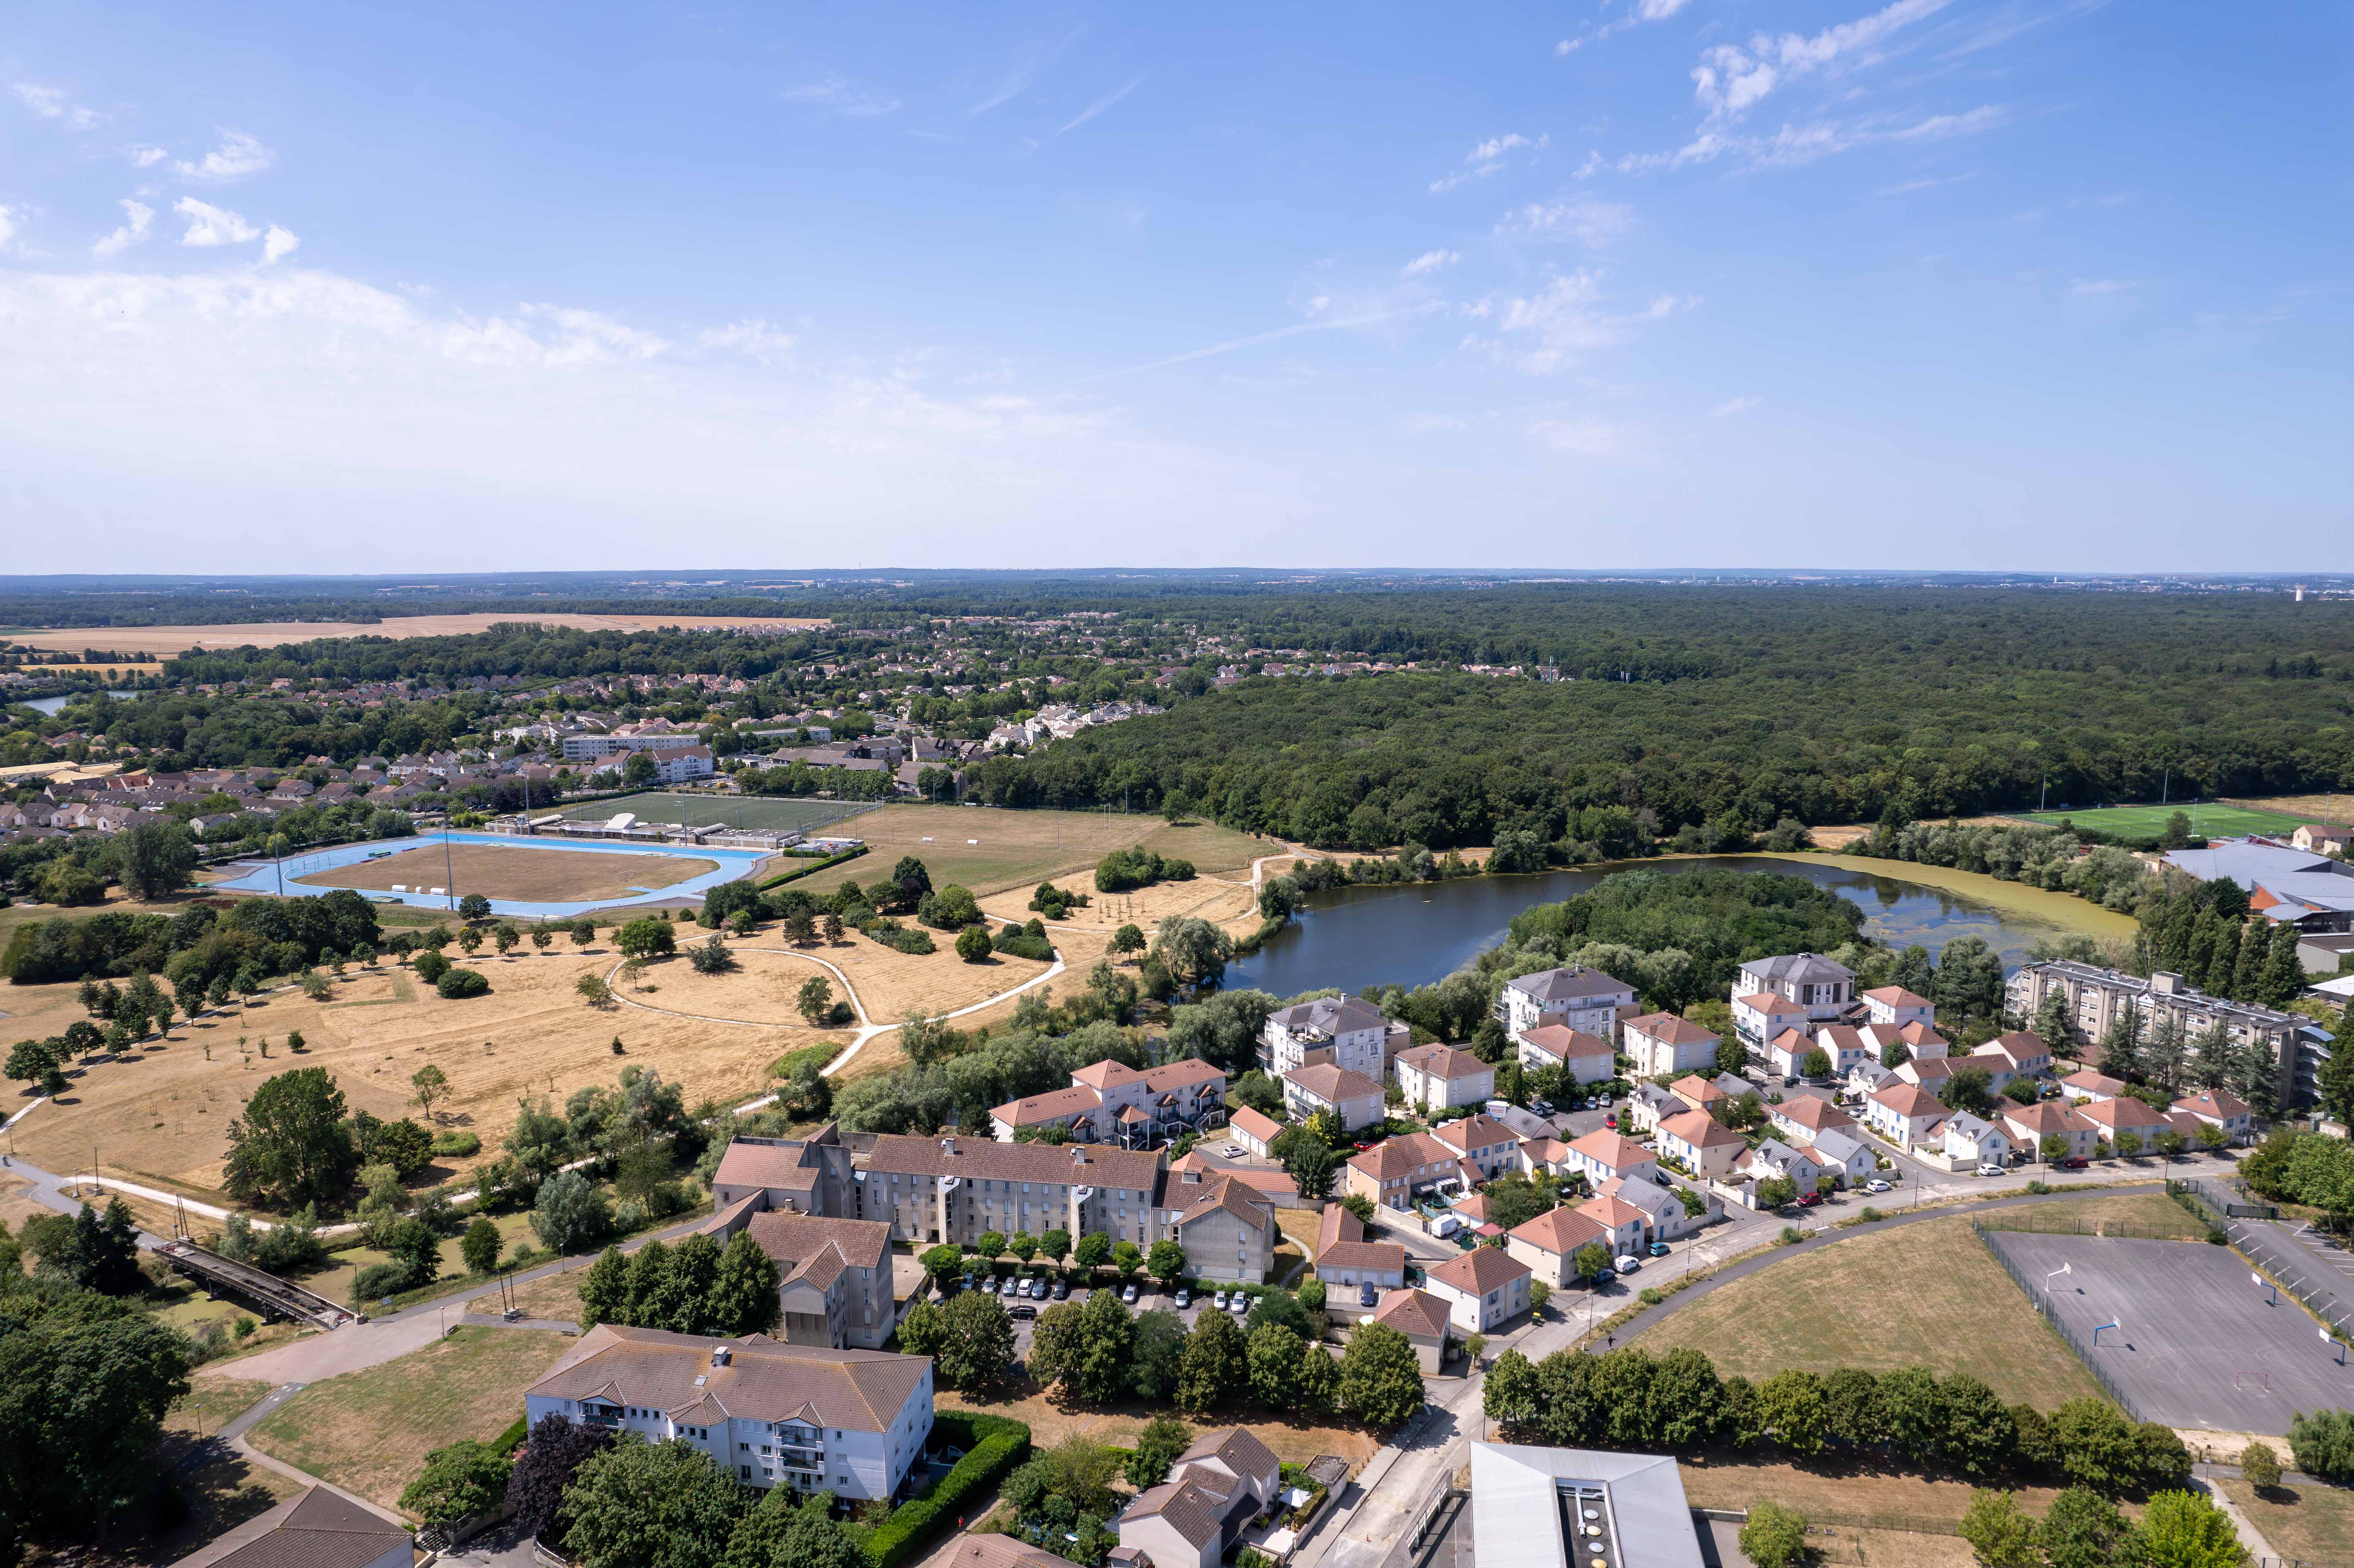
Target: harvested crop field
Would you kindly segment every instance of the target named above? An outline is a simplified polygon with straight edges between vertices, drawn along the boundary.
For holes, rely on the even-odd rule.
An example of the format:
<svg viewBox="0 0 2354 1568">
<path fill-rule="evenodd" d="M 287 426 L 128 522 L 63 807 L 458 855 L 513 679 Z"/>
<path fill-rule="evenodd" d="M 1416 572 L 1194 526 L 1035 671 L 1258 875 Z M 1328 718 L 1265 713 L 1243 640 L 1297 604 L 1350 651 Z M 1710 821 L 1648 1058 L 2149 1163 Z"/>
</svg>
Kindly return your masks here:
<svg viewBox="0 0 2354 1568">
<path fill-rule="evenodd" d="M 263 1078 L 295 1066 L 323 1065 L 334 1075 L 350 1107 L 387 1118 L 416 1114 L 409 1077 L 429 1063 L 443 1069 L 454 1092 L 438 1110 L 444 1124 L 475 1130 L 493 1154 L 525 1096 L 562 1098 L 577 1088 L 609 1084 L 624 1065 L 644 1065 L 684 1086 L 687 1099 L 744 1097 L 762 1091 L 769 1065 L 786 1052 L 848 1037 L 801 1024 L 712 1022 L 620 1005 L 601 1012 L 587 1006 L 573 989 L 583 973 L 607 974 L 619 958 L 604 941 L 582 953 L 567 946 L 544 956 L 525 946 L 505 960 L 485 953 L 465 962 L 491 980 L 489 996 L 448 1001 L 388 962 L 350 970 L 323 1003 L 290 988 L 175 1029 L 168 1041 L 152 1040 L 128 1058 L 76 1069 L 68 1096 L 35 1108 L 14 1130 L 16 1147 L 43 1168 L 70 1171 L 96 1160 L 114 1174 L 215 1200 L 228 1124 Z M 71 985 L 0 989 L 16 1037 L 54 1035 L 81 1013 Z M 655 1004 L 691 997 L 691 968 L 676 961 L 652 966 L 644 979 L 656 989 L 631 997 Z M 925 960 L 887 954 L 895 961 L 967 970 L 950 953 Z M 290 1029 L 305 1036 L 305 1053 L 291 1055 L 284 1043 Z M 976 974 L 970 1000 L 987 995 L 986 977 Z"/>
<path fill-rule="evenodd" d="M 1125 924 L 1135 923 L 1149 936 L 1161 922 L 1186 915 L 1219 923 L 1240 923 L 1245 928 L 1257 925 L 1255 895 L 1244 883 L 1204 876 L 1182 882 L 1166 882 L 1119 894 L 1092 893 L 1091 877 L 1062 878 L 1057 885 L 1067 890 L 1088 890 L 1091 902 L 1087 906 L 1068 909 L 1063 920 L 1053 925 L 1054 936 L 1075 930 L 1108 934 Z M 993 921 L 1025 921 L 1036 913 L 1026 907 L 1034 891 L 1026 885 L 991 895 L 982 901 L 983 911 Z"/>
<path fill-rule="evenodd" d="M 459 843 L 446 847 L 436 841 L 404 852 L 293 878 L 308 885 L 375 891 L 444 887 L 458 896 L 477 892 L 493 899 L 544 902 L 617 901 L 652 893 L 718 869 L 716 861 L 680 856 L 615 853 Z"/>
<path fill-rule="evenodd" d="M 841 980 L 824 966 L 831 965 L 846 976 L 871 1022 L 891 1022 L 954 1012 L 1020 985 L 1050 967 L 1044 963 L 1001 954 L 978 966 L 955 957 L 945 936 L 935 934 L 938 950 L 929 955 L 907 955 L 858 937 L 838 945 L 790 949 L 772 930 L 728 945 L 741 968 L 717 977 L 700 974 L 681 959 L 649 964 L 642 978 L 660 988 L 651 996 L 622 984 L 621 994 L 631 1003 L 755 1022 L 799 1024 L 798 990 L 811 975 L 824 975 L 840 999 Z"/>
<path fill-rule="evenodd" d="M 135 627 L 117 626 L 8 631 L 5 639 L 14 645 L 48 651 L 138 652 L 171 655 L 191 650 L 278 646 L 323 639 L 366 637 L 395 640 L 477 634 L 501 624 L 526 623 L 594 630 L 642 631 L 664 627 L 783 632 L 828 623 L 802 619 L 580 614 L 469 613 L 461 614 L 390 617 L 377 622 L 269 622 Z"/>
</svg>

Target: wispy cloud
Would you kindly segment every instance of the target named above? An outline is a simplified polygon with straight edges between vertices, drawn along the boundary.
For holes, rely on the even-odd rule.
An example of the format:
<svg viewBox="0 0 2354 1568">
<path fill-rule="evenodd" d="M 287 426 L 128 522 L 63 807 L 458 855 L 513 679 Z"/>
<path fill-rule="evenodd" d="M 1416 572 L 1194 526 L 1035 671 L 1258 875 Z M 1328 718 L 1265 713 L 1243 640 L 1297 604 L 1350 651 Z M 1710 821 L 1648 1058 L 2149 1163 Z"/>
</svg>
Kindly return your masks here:
<svg viewBox="0 0 2354 1568">
<path fill-rule="evenodd" d="M 265 264 L 275 263 L 299 248 L 300 240 L 296 235 L 278 225 L 270 224 L 264 237 L 263 258 Z"/>
<path fill-rule="evenodd" d="M 1530 434 L 1554 450 L 1585 457 L 1609 458 L 1638 456 L 1652 450 L 1658 443 L 1642 425 L 1587 418 L 1540 418 L 1530 425 Z"/>
<path fill-rule="evenodd" d="M 61 90 L 24 82 L 13 84 L 12 92 L 25 106 L 40 118 L 60 122 L 74 130 L 88 130 L 101 122 L 101 117 L 95 111 L 72 102 Z"/>
<path fill-rule="evenodd" d="M 1402 270 L 1406 276 L 1416 276 L 1433 272 L 1461 260 L 1459 253 L 1450 249 L 1435 249 L 1421 254 L 1407 263 Z"/>
<path fill-rule="evenodd" d="M 889 114 L 903 107 L 898 100 L 881 91 L 858 86 L 839 76 L 830 75 L 821 79 L 787 88 L 780 95 L 786 101 L 816 107 L 846 118 L 868 118 Z"/>
<path fill-rule="evenodd" d="M 1914 121 L 1883 116 L 1857 121 L 1825 120 L 1784 125 L 1770 136 L 1705 129 L 1685 146 L 1669 152 L 1625 155 L 1613 165 L 1621 173 L 1635 174 L 1685 167 L 1733 157 L 1752 169 L 1791 168 L 1865 145 L 1890 143 L 1926 143 L 1985 132 L 2005 123 L 2008 111 L 1999 105 L 1985 105 L 1959 113 L 1939 114 Z"/>
<path fill-rule="evenodd" d="M 1712 417 L 1721 418 L 1736 416 L 1760 406 L 1764 399 L 1752 396 L 1743 395 L 1732 397 L 1719 404 L 1711 410 Z"/>
<path fill-rule="evenodd" d="M 165 160 L 169 155 L 166 149 L 151 145 L 135 145 L 126 150 L 126 155 L 134 166 L 143 168 L 150 167 Z"/>
<path fill-rule="evenodd" d="M 179 243 L 185 246 L 208 248 L 241 243 L 261 238 L 261 232 L 235 212 L 185 196 L 174 204 L 174 210 L 187 219 L 188 226 Z"/>
<path fill-rule="evenodd" d="M 697 342 L 705 347 L 745 355 L 764 365 L 790 349 L 797 341 L 794 335 L 775 330 L 766 319 L 747 319 L 722 327 L 704 330 L 697 334 Z"/>
<path fill-rule="evenodd" d="M 1465 156 L 1463 167 L 1429 184 L 1429 193 L 1438 194 L 1470 181 L 1489 177 L 1505 167 L 1506 154 L 1519 149 L 1541 151 L 1549 145 L 1549 133 L 1541 133 L 1532 138 L 1514 132 L 1482 141 Z"/>
<path fill-rule="evenodd" d="M 21 209 L 7 205 L 0 205 L 0 252 L 5 252 L 13 246 L 21 216 Z"/>
<path fill-rule="evenodd" d="M 1778 87 L 1827 69 L 1848 58 L 1869 53 L 1904 26 L 1937 13 L 1953 0 L 1895 0 L 1881 11 L 1808 35 L 1787 33 L 1776 37 L 1758 32 L 1746 46 L 1720 45 L 1704 51 L 1692 74 L 1696 97 L 1712 125 L 1734 122 Z"/>
<path fill-rule="evenodd" d="M 1144 78 L 1140 75 L 1094 101 L 1053 132 L 1054 138 L 1065 135 L 1095 119 L 1126 98 L 1140 85 Z"/>
<path fill-rule="evenodd" d="M 226 181 L 259 173 L 273 164 L 275 154 L 249 133 L 232 130 L 222 130 L 220 145 L 196 161 L 177 160 L 173 166 L 183 177 L 208 181 Z"/>
<path fill-rule="evenodd" d="M 1589 247 L 1599 247 L 1625 233 L 1633 223 L 1633 210 L 1622 205 L 1590 199 L 1565 198 L 1554 201 L 1528 204 L 1506 215 L 1497 227 L 1498 235 L 1533 238 L 1562 238 L 1575 240 Z"/>
<path fill-rule="evenodd" d="M 100 239 L 92 246 L 93 255 L 101 258 L 111 257 L 143 241 L 148 237 L 154 215 L 152 208 L 135 200 L 122 199 L 120 204 L 125 213 L 125 223 Z"/>
<path fill-rule="evenodd" d="M 966 111 L 968 119 L 986 115 L 1027 90 L 1052 59 L 1080 36 L 1080 31 L 1074 31 L 1055 40 L 1034 44 L 1023 49 L 988 91 Z"/>
<path fill-rule="evenodd" d="M 1079 377 L 1071 385 L 1077 385 L 1175 366 L 1309 333 L 1353 329 L 1420 315 L 1438 307 L 1433 304 L 1422 304 L 1342 317 L 1321 318 L 1225 341 L 1158 359 Z M 1310 309 L 1320 309 L 1330 301 L 1310 302 Z"/>
<path fill-rule="evenodd" d="M 1977 171 L 1960 175 L 1936 178 L 1925 178 L 1904 182 L 1875 191 L 1873 195 L 1880 197 L 1891 197 L 1965 182 L 1977 177 Z"/>
<path fill-rule="evenodd" d="M 1627 15 L 1578 37 L 1561 40 L 1555 47 L 1556 56 L 1566 56 L 1589 44 L 1596 43 L 1632 27 L 1673 17 L 1684 9 L 1691 0 L 1638 0 Z"/>
<path fill-rule="evenodd" d="M 1543 288 L 1529 295 L 1484 300 L 1464 309 L 1465 315 L 1495 322 L 1499 336 L 1493 339 L 1467 338 L 1464 347 L 1482 348 L 1528 374 L 1543 376 L 1568 369 L 1588 352 L 1619 344 L 1638 325 L 1697 307 L 1699 297 L 1657 294 L 1639 311 L 1614 310 L 1604 302 L 1604 273 L 1591 269 L 1554 275 Z"/>
</svg>

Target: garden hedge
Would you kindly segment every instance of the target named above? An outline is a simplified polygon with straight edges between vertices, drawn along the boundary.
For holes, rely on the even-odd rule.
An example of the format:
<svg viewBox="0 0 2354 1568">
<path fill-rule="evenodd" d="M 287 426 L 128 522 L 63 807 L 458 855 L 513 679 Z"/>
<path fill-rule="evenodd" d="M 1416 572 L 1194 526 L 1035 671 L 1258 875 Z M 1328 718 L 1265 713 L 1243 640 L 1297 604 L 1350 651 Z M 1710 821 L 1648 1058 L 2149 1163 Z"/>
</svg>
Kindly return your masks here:
<svg viewBox="0 0 2354 1568">
<path fill-rule="evenodd" d="M 875 1568 L 895 1568 L 956 1517 L 960 1508 L 984 1493 L 1030 1455 L 1032 1429 L 1023 1422 L 980 1414 L 938 1414 L 934 1422 L 935 1443 L 952 1443 L 966 1449 L 963 1456 L 928 1496 L 905 1503 L 872 1531 L 853 1527 L 853 1531 Z"/>
</svg>

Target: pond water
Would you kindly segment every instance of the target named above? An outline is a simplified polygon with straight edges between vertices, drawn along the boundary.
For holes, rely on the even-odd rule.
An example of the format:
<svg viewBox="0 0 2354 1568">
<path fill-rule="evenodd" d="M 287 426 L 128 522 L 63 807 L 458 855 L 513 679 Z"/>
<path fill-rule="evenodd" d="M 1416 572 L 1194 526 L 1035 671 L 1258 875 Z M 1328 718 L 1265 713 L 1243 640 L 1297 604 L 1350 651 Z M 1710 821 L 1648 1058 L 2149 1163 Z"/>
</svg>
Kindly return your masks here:
<svg viewBox="0 0 2354 1568">
<path fill-rule="evenodd" d="M 23 705 L 28 706 L 45 715 L 56 715 L 69 703 L 76 699 L 73 694 L 61 694 L 26 701 Z M 134 694 L 124 692 L 104 691 L 101 694 L 121 699 L 127 698 Z"/>
<path fill-rule="evenodd" d="M 1967 935 L 1980 936 L 2012 969 L 2051 928 L 2017 919 L 1953 892 L 1840 866 L 1752 855 L 1629 863 L 1529 875 L 1469 877 L 1436 883 L 1337 889 L 1315 895 L 1292 926 L 1268 941 L 1258 953 L 1229 965 L 1228 987 L 1255 987 L 1280 997 L 1331 986 L 1353 994 L 1371 984 L 1414 985 L 1436 981 L 1504 939 L 1512 916 L 1534 905 L 1557 902 L 1585 891 L 1612 873 L 1638 868 L 1676 873 L 1700 866 L 1795 874 L 1846 896 L 1864 909 L 1868 934 L 1898 947 L 1919 943 L 1935 956 L 1947 941 Z"/>
</svg>

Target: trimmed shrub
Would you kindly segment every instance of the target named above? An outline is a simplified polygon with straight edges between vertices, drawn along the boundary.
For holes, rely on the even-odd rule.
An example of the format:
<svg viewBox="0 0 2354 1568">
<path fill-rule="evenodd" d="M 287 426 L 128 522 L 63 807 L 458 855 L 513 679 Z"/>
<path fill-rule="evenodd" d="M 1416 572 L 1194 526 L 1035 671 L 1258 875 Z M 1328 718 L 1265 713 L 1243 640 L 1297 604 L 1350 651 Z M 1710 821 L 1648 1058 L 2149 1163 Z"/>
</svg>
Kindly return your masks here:
<svg viewBox="0 0 2354 1568">
<path fill-rule="evenodd" d="M 965 1448 L 964 1455 L 928 1496 L 905 1503 L 876 1527 L 850 1526 L 850 1531 L 876 1568 L 895 1568 L 958 1516 L 959 1510 L 988 1491 L 1031 1454 L 1031 1430 L 1026 1424 L 995 1415 L 938 1413 L 933 1421 L 936 1439 Z"/>
<path fill-rule="evenodd" d="M 452 1129 L 439 1133 L 431 1140 L 430 1148 L 432 1154 L 438 1157 L 463 1158 L 472 1156 L 481 1150 L 481 1139 L 477 1133 L 461 1129 Z"/>
<path fill-rule="evenodd" d="M 440 976 L 435 986 L 438 994 L 446 999 L 464 999 L 488 994 L 492 989 L 485 976 L 477 971 L 463 968 L 451 968 Z"/>
</svg>

